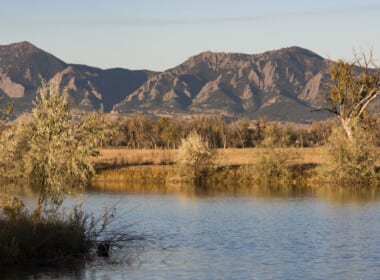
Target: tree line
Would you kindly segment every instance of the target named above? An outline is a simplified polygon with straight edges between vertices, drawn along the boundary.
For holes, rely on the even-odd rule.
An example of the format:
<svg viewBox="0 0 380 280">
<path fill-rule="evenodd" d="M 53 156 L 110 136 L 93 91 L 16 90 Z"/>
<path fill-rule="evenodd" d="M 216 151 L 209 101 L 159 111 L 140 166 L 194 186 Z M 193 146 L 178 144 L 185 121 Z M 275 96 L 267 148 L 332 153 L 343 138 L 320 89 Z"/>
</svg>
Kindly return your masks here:
<svg viewBox="0 0 380 280">
<path fill-rule="evenodd" d="M 154 120 L 146 115 L 135 115 L 112 118 L 108 120 L 114 132 L 109 146 L 125 146 L 132 149 L 178 148 L 181 144 L 181 140 L 194 132 L 198 133 L 203 139 L 207 139 L 209 145 L 213 148 L 246 148 L 264 146 L 299 147 L 311 147 L 324 145 L 329 137 L 333 128 L 339 125 L 336 119 L 327 119 L 323 121 L 316 121 L 309 125 L 286 124 L 279 122 L 262 119 L 257 120 L 241 119 L 233 122 L 229 122 L 222 116 L 200 115 L 185 118 L 163 117 Z M 380 145 L 380 119 L 372 117 L 365 120 L 367 129 L 377 133 L 377 144 Z"/>
</svg>

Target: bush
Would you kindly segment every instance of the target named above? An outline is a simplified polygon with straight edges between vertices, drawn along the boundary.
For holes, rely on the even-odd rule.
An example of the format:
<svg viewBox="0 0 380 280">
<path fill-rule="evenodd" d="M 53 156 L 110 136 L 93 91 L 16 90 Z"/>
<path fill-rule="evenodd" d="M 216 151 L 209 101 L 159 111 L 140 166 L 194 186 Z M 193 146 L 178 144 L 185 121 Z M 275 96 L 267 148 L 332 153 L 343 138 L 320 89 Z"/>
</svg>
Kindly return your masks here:
<svg viewBox="0 0 380 280">
<path fill-rule="evenodd" d="M 321 178 L 328 181 L 330 183 L 342 186 L 359 187 L 372 185 L 370 184 L 376 180 L 376 173 L 375 169 L 377 157 L 373 142 L 373 135 L 367 131 L 356 125 L 354 132 L 354 138 L 349 140 L 343 130 L 338 128 L 333 131 L 329 139 L 325 150 L 327 161 L 326 165 L 320 168 L 319 173 Z"/>
<path fill-rule="evenodd" d="M 199 183 L 208 175 L 215 165 L 216 150 L 209 147 L 207 140 L 206 142 L 197 132 L 193 132 L 186 138 L 182 139 L 180 148 L 179 149 L 179 155 L 178 159 L 180 164 L 184 169 L 186 176 L 192 179 L 197 183 Z"/>
<path fill-rule="evenodd" d="M 292 155 L 284 150 L 284 149 L 274 147 L 263 149 L 263 153 L 262 153 L 258 162 L 254 166 L 254 174 L 256 183 L 262 185 L 269 186 L 289 184 L 292 182 L 292 172 L 290 171 L 291 163 L 297 155 Z"/>
</svg>

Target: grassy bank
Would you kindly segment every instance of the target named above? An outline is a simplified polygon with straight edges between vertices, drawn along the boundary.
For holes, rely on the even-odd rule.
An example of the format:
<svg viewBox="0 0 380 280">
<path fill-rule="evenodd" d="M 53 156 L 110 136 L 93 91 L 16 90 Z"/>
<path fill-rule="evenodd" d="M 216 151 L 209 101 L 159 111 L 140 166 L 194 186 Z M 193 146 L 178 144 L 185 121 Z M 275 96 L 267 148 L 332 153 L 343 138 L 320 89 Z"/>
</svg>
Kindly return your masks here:
<svg viewBox="0 0 380 280">
<path fill-rule="evenodd" d="M 323 148 L 282 148 L 277 150 L 261 148 L 233 149 L 218 149 L 216 163 L 212 170 L 202 181 L 202 185 L 217 186 L 217 188 L 228 189 L 230 185 L 240 188 L 265 188 L 274 189 L 316 187 L 322 181 L 316 175 L 317 168 L 324 165 L 327 160 Z M 184 175 L 185 172 L 181 166 L 177 164 L 178 150 L 144 150 L 122 149 L 103 149 L 95 160 L 96 166 L 100 169 L 104 169 L 93 178 L 93 185 L 102 190 L 122 190 L 124 184 L 137 184 L 143 189 L 149 189 L 151 184 L 162 185 L 169 185 L 172 189 L 183 188 L 183 184 L 189 183 Z M 380 165 L 380 159 L 377 164 Z"/>
</svg>

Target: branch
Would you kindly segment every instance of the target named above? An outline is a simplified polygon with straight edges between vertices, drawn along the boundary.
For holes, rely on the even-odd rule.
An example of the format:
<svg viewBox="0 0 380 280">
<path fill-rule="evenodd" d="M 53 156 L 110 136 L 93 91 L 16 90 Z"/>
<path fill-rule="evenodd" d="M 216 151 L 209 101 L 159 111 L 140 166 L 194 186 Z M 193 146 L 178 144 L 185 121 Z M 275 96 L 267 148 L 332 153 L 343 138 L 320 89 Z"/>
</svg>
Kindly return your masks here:
<svg viewBox="0 0 380 280">
<path fill-rule="evenodd" d="M 375 91 L 376 92 L 377 92 L 376 94 L 372 95 L 372 97 L 367 100 L 363 105 L 358 114 L 359 117 L 363 112 L 367 106 L 372 100 L 376 98 L 379 92 Z"/>
<path fill-rule="evenodd" d="M 371 90 L 369 94 L 365 97 L 354 107 L 350 113 L 352 113 L 356 111 L 358 111 L 357 116 L 360 116 L 371 101 L 375 98 L 376 98 L 379 93 L 379 92 L 376 88 Z"/>
<path fill-rule="evenodd" d="M 330 109 L 332 108 L 314 108 L 310 107 L 312 108 L 311 112 L 323 111 L 327 111 L 334 114 L 339 116 L 340 114 L 337 110 L 336 108 Z"/>
<path fill-rule="evenodd" d="M 366 102 L 367 98 L 369 98 L 371 96 L 372 92 L 366 95 L 368 96 L 363 97 L 356 105 L 352 107 L 348 114 L 348 117 L 351 118 L 355 111 L 356 113 L 358 110 L 362 105 L 362 104 Z M 365 88 L 365 86 L 363 85 L 361 85 L 360 90 L 359 90 L 357 95 L 360 96 L 364 92 Z M 376 90 L 375 91 L 376 93 Z"/>
</svg>

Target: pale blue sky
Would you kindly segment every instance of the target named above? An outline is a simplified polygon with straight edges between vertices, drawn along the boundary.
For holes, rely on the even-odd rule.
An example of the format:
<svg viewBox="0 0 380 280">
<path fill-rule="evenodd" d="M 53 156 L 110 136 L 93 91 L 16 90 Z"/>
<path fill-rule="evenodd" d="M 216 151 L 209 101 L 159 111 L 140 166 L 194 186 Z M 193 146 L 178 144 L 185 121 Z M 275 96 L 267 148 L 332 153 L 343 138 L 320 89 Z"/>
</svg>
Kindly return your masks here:
<svg viewBox="0 0 380 280">
<path fill-rule="evenodd" d="M 354 49 L 367 49 L 372 48 L 376 57 L 380 58 L 380 0 L 247 0 L 105 0 L 101 1 L 91 0 L 0 0 L 0 45 L 26 40 L 70 63 L 80 63 L 103 68 L 118 67 L 138 69 L 162 70 L 176 66 L 191 56 L 203 51 L 243 52 L 251 54 L 295 45 L 310 49 L 325 57 L 351 59 Z"/>
</svg>

